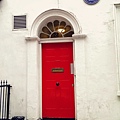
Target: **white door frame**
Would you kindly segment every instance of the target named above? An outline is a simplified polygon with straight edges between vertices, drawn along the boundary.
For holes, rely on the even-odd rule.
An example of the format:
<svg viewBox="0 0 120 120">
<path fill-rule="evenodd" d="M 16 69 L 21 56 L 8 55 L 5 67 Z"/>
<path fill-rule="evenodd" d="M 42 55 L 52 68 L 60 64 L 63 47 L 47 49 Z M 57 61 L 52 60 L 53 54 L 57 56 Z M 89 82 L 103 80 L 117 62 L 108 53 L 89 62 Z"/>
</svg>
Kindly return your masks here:
<svg viewBox="0 0 120 120">
<path fill-rule="evenodd" d="M 78 55 L 81 60 L 80 62 L 79 60 L 79 65 L 82 67 L 78 69 L 81 74 L 80 78 L 82 79 L 84 77 L 85 67 L 85 58 L 84 41 L 87 35 L 80 33 L 80 28 L 75 17 L 68 12 L 58 9 L 51 9 L 53 10 L 49 10 L 43 13 L 39 16 L 37 18 L 34 22 L 31 29 L 30 36 L 25 37 L 25 38 L 27 42 L 27 50 L 26 48 L 27 54 L 26 52 L 27 58 L 27 62 L 26 60 L 27 66 L 27 89 L 27 102 L 26 100 L 27 106 L 27 113 L 26 118 L 29 119 L 35 119 L 42 118 L 42 63 L 41 59 L 42 55 L 42 49 L 41 44 L 44 43 L 63 42 L 73 42 L 73 48 L 74 52 L 73 56 L 74 62 L 74 76 L 75 88 L 74 86 L 75 92 L 75 118 L 77 118 L 77 113 L 78 115 L 77 108 L 77 97 L 76 93 L 77 89 L 76 84 L 77 86 L 77 70 L 79 66 L 75 66 L 78 61 L 77 57 Z M 53 42 L 53 39 L 40 39 L 38 36 L 40 24 L 50 16 L 59 16 L 63 17 L 69 20 L 72 25 L 74 29 L 74 33 L 72 37 L 68 38 L 55 38 Z M 78 47 L 79 49 L 79 50 L 77 49 Z M 59 12 L 59 15 L 58 14 Z"/>
</svg>

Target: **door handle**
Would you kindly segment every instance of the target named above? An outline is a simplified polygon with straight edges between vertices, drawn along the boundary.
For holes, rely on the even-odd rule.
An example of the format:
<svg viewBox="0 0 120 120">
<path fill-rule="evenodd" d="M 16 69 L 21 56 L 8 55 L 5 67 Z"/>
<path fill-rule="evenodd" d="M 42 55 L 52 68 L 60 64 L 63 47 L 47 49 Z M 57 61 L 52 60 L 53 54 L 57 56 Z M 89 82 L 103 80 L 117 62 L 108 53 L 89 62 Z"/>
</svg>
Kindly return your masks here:
<svg viewBox="0 0 120 120">
<path fill-rule="evenodd" d="M 56 82 L 56 86 L 59 86 L 60 85 L 59 82 Z"/>
<path fill-rule="evenodd" d="M 74 64 L 72 62 L 70 65 L 70 70 L 71 74 L 74 74 Z"/>
</svg>

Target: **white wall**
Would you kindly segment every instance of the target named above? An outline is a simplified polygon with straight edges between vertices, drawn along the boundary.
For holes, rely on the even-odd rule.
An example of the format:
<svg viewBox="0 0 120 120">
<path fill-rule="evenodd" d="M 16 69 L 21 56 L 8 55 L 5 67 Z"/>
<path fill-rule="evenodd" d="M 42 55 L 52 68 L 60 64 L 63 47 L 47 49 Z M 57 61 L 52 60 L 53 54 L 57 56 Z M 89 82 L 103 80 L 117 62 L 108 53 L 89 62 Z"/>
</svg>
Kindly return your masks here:
<svg viewBox="0 0 120 120">
<path fill-rule="evenodd" d="M 30 30 L 33 22 L 36 18 L 40 14 L 45 11 L 54 8 L 59 8 L 71 12 L 75 15 L 79 23 L 82 28 L 82 32 L 87 34 L 87 37 L 84 41 L 84 48 L 82 52 L 84 53 L 83 57 L 84 65 L 82 66 L 80 61 L 82 57 L 80 55 L 79 48 L 81 45 L 81 41 L 77 41 L 75 48 L 77 52 L 76 55 L 76 79 L 77 101 L 77 120 L 120 120 L 120 99 L 117 95 L 117 74 L 115 48 L 114 26 L 113 9 L 113 2 L 120 2 L 119 0 L 100 0 L 98 4 L 94 5 L 89 5 L 85 4 L 83 0 L 70 1 L 60 0 L 34 0 L 2 0 L 0 3 L 0 79 L 7 79 L 12 86 L 11 93 L 10 117 L 17 115 L 21 115 L 26 116 L 30 119 L 35 119 L 37 115 L 36 115 L 32 112 L 27 111 L 26 105 L 29 100 L 27 100 L 27 95 L 28 91 L 27 86 L 27 70 L 28 64 L 26 63 L 28 55 L 27 47 L 30 46 L 32 47 L 31 43 L 27 44 L 25 40 L 25 36 L 30 34 Z M 12 15 L 20 15 L 23 14 L 27 14 L 27 28 L 29 29 L 24 30 L 14 31 L 13 26 Z M 38 88 L 36 91 L 34 88 L 37 84 L 36 82 L 34 83 L 35 76 L 34 76 L 36 71 L 33 70 L 33 76 L 31 80 L 34 84 L 31 90 L 31 94 L 37 95 L 36 92 L 38 93 Z M 38 100 L 34 101 L 34 98 L 31 97 L 31 107 L 30 105 L 31 110 L 38 114 L 35 108 L 37 105 Z M 32 53 L 31 49 L 31 56 L 36 51 L 36 47 Z M 28 115 L 27 113 L 32 113 L 32 115 Z M 32 104 L 32 98 L 34 102 Z"/>
</svg>

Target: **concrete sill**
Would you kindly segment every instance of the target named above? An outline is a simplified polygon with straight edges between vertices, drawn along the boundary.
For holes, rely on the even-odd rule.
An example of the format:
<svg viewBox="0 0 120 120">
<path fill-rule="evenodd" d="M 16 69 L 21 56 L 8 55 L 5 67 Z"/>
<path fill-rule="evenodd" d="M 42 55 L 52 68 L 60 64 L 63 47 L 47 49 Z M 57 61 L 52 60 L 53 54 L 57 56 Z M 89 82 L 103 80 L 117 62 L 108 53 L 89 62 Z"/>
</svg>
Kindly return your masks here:
<svg viewBox="0 0 120 120">
<path fill-rule="evenodd" d="M 118 91 L 117 94 L 118 97 L 120 97 L 120 91 Z"/>
</svg>

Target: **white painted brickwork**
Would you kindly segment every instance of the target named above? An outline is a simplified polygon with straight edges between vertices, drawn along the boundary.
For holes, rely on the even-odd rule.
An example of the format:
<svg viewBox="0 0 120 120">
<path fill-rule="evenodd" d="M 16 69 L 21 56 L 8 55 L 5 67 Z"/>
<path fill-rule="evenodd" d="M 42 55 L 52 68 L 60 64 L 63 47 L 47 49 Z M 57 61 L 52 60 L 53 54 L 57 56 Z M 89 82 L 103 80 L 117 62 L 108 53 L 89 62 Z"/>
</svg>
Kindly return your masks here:
<svg viewBox="0 0 120 120">
<path fill-rule="evenodd" d="M 75 69 L 76 75 L 75 84 L 76 106 L 76 120 L 120 120 L 120 97 L 117 96 L 117 91 L 119 94 L 119 74 L 116 53 L 115 41 L 117 40 L 117 47 L 119 47 L 119 38 L 117 33 L 120 29 L 120 23 L 117 23 L 117 29 L 115 26 L 114 5 L 115 3 L 120 5 L 120 0 L 101 0 L 95 5 L 89 5 L 85 4 L 83 0 L 19 0 L 2 0 L 0 3 L 0 79 L 7 79 L 12 86 L 11 92 L 10 109 L 10 117 L 17 116 L 25 116 L 29 120 L 36 120 L 41 117 L 41 94 L 40 88 L 41 78 L 40 74 L 41 70 L 40 65 L 40 51 L 41 47 L 38 43 L 37 38 L 34 39 L 36 40 L 26 41 L 25 37 L 31 35 L 30 31 L 33 23 L 37 17 L 46 11 L 52 9 L 61 9 L 71 13 L 75 17 L 79 24 L 82 29 L 82 33 L 86 33 L 87 37 L 79 40 L 75 40 L 74 44 L 75 46 Z M 13 15 L 27 15 L 27 29 L 21 30 L 13 30 Z M 120 11 L 119 9 L 116 15 L 120 15 Z"/>
</svg>

